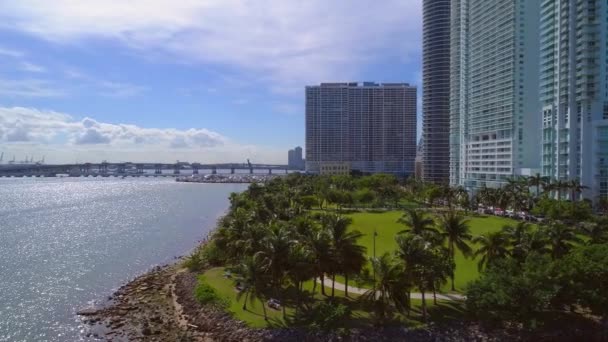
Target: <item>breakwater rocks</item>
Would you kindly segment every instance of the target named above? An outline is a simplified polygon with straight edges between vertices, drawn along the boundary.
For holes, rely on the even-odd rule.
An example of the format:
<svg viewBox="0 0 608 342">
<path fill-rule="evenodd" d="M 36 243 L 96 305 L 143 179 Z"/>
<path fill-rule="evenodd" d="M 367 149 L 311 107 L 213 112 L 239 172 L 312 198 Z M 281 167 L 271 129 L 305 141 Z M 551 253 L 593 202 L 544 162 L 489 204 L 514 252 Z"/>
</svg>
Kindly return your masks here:
<svg viewBox="0 0 608 342">
<path fill-rule="evenodd" d="M 176 304 L 174 290 L 174 279 L 179 270 L 177 265 L 159 267 L 137 278 L 123 286 L 112 295 L 107 306 L 99 309 L 87 309 L 77 312 L 88 326 L 86 338 L 108 341 L 131 341 L 135 340 L 148 341 L 213 341 L 203 332 L 188 324 L 187 320 L 182 315 L 180 306 Z"/>
<path fill-rule="evenodd" d="M 594 330 L 553 329 L 549 334 L 528 335 L 519 328 L 485 331 L 476 324 L 469 322 L 460 322 L 441 326 L 430 324 L 426 328 L 414 329 L 399 327 L 361 329 L 352 329 L 347 336 L 331 332 L 313 332 L 303 329 L 282 328 L 270 329 L 255 329 L 212 307 L 200 305 L 194 297 L 193 290 L 196 284 L 196 274 L 186 271 L 177 264 L 156 268 L 123 286 L 110 297 L 108 305 L 102 308 L 88 308 L 78 312 L 89 328 L 85 336 L 93 340 L 116 341 L 201 341 L 206 342 L 217 341 L 242 342 L 275 341 L 279 342 L 292 341 L 304 342 L 323 341 L 351 341 L 355 342 L 380 341 L 546 341 L 597 340 L 578 337 L 590 336 L 587 332 Z"/>
</svg>

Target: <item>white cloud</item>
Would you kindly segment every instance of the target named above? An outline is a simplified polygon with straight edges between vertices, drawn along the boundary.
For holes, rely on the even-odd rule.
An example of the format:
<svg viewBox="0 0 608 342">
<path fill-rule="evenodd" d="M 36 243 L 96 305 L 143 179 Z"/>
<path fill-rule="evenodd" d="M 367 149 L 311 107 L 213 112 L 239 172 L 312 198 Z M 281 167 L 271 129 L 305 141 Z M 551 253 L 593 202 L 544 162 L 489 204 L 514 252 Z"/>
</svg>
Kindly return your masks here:
<svg viewBox="0 0 608 342">
<path fill-rule="evenodd" d="M 106 81 L 102 81 L 97 83 L 100 88 L 100 94 L 105 96 L 116 97 L 130 97 L 138 95 L 146 89 L 144 87 L 131 84 L 127 83 L 113 82 Z"/>
<path fill-rule="evenodd" d="M 8 48 L 7 48 L 0 46 L 0 55 L 15 58 L 21 57 L 25 54 L 21 51 Z"/>
<path fill-rule="evenodd" d="M 65 90 L 58 87 L 50 81 L 38 79 L 26 79 L 18 80 L 4 79 L 0 78 L 0 96 L 11 97 L 39 98 L 60 97 L 65 96 L 66 94 Z"/>
<path fill-rule="evenodd" d="M 265 81 L 273 91 L 299 95 L 303 85 L 328 80 L 346 80 L 357 78 L 363 65 L 393 57 L 408 58 L 420 50 L 420 1 L 408 0 L 384 0 L 380 3 L 367 0 L 320 0 L 298 1 L 272 0 L 155 0 L 110 1 L 40 0 L 23 0 L 0 2 L 0 27 L 24 32 L 61 44 L 77 44 L 92 38 L 116 40 L 150 58 L 164 57 L 176 62 L 210 63 L 252 72 L 254 79 Z"/>
<path fill-rule="evenodd" d="M 27 62 L 22 62 L 19 67 L 22 71 L 24 71 L 34 73 L 42 73 L 46 72 L 46 68 L 42 66 L 35 64 Z"/>
<path fill-rule="evenodd" d="M 78 120 L 67 114 L 20 107 L 0 107 L 0 145 L 8 152 L 19 155 L 46 155 L 49 162 L 74 162 L 74 155 L 82 160 L 95 161 L 104 160 L 157 161 L 171 162 L 177 159 L 206 162 L 243 162 L 248 158 L 261 162 L 284 163 L 284 153 L 283 149 L 238 144 L 219 133 L 202 128 L 193 128 L 184 130 L 169 128 L 146 128 L 128 124 L 117 124 L 101 122 L 89 117 Z"/>
</svg>

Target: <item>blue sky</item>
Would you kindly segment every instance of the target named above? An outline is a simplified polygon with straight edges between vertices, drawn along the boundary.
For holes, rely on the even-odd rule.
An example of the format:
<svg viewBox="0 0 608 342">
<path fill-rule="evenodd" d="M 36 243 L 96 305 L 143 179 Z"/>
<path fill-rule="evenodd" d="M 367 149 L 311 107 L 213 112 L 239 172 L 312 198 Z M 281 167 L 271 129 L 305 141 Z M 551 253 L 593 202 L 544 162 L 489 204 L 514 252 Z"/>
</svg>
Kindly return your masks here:
<svg viewBox="0 0 608 342">
<path fill-rule="evenodd" d="M 48 162 L 100 161 L 104 159 L 115 161 L 241 161 L 247 158 L 261 162 L 285 162 L 287 149 L 304 144 L 304 85 L 330 81 L 364 81 L 420 83 L 421 6 L 418 0 L 335 0 L 289 1 L 285 0 L 69 1 L 0 0 L 0 151 L 20 159 L 33 155 L 38 159 L 45 155 Z"/>
</svg>

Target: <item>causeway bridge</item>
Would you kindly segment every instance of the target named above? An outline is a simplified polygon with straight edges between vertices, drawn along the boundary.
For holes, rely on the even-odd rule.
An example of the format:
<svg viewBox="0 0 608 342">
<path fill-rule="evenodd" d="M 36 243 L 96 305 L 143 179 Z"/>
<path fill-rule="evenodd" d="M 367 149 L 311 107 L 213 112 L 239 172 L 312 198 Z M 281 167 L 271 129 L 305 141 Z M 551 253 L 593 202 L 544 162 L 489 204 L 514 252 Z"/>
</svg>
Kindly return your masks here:
<svg viewBox="0 0 608 342">
<path fill-rule="evenodd" d="M 272 164 L 230 163 L 220 163 L 210 164 L 179 162 L 175 163 L 140 163 L 122 162 L 118 163 L 106 162 L 99 163 L 59 164 L 12 164 L 0 165 L 0 177 L 54 177 L 60 175 L 65 175 L 75 177 L 112 177 L 176 177 L 181 175 L 216 174 L 220 172 L 235 174 L 236 173 L 265 173 L 269 174 L 282 172 L 286 173 L 297 170 L 286 165 Z"/>
</svg>

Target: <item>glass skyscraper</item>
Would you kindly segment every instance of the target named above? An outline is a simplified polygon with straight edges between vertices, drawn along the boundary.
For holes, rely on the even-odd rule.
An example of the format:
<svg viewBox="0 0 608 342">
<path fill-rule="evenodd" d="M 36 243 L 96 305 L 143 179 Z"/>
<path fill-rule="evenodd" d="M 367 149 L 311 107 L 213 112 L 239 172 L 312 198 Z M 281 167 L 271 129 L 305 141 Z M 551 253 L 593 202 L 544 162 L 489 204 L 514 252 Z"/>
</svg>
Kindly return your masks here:
<svg viewBox="0 0 608 342">
<path fill-rule="evenodd" d="M 589 188 L 582 193 L 585 198 L 595 200 L 599 197 L 608 197 L 608 37 L 608 0 L 543 0 L 541 4 L 540 39 L 540 97 L 542 105 L 542 174 L 552 179 L 567 180 L 577 180 Z"/>
<path fill-rule="evenodd" d="M 540 111 L 538 79 L 539 67 L 538 49 L 539 35 L 540 0 L 451 0 L 451 71 L 450 106 L 450 184 L 461 185 L 473 191 L 483 187 L 498 187 L 503 185 L 510 176 L 539 172 L 540 166 Z"/>
<path fill-rule="evenodd" d="M 423 138 L 427 143 L 427 147 L 422 152 L 422 158 L 423 164 L 422 168 L 423 180 L 446 185 L 449 181 L 449 173 L 450 151 L 449 147 L 450 117 L 450 8 L 450 0 L 423 0 L 423 101 L 422 105 L 423 121 Z"/>
</svg>

